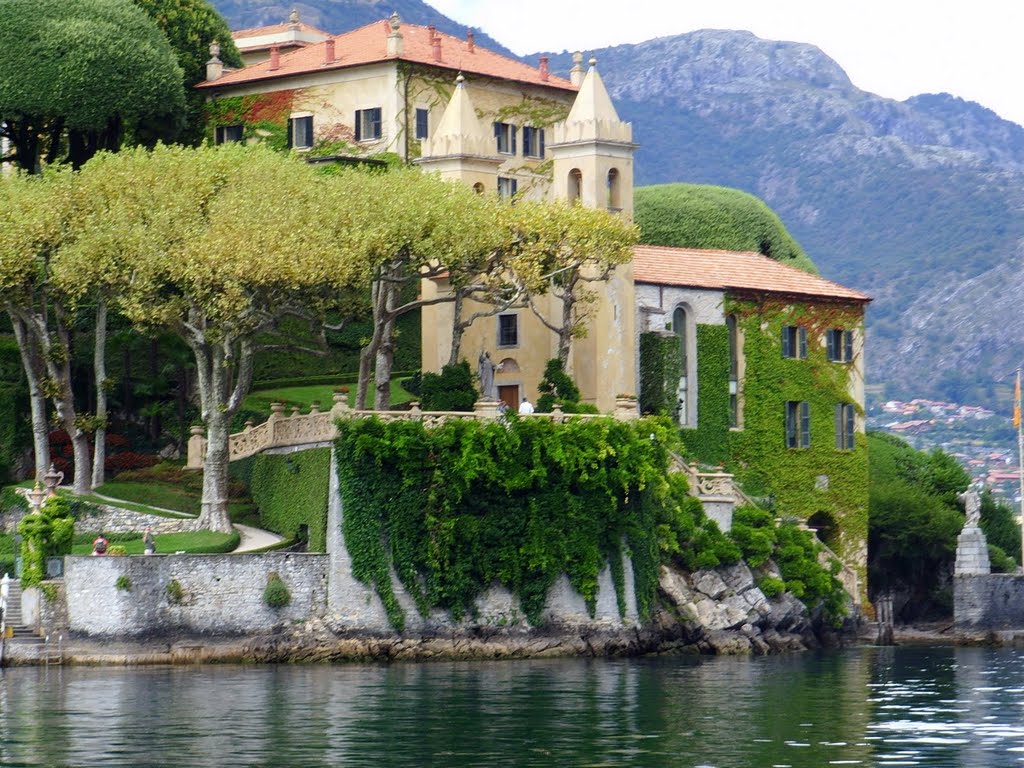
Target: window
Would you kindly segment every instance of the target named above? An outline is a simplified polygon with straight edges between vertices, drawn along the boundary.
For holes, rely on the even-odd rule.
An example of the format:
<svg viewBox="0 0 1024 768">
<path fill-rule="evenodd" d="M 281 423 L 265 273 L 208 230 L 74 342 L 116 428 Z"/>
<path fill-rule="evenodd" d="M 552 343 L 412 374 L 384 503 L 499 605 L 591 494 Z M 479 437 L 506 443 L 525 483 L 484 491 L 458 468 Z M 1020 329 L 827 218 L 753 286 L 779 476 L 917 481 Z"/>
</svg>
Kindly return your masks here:
<svg viewBox="0 0 1024 768">
<path fill-rule="evenodd" d="M 829 329 L 826 334 L 827 357 L 829 361 L 838 362 L 851 362 L 853 358 L 853 331 L 849 330 L 835 329 Z"/>
<path fill-rule="evenodd" d="M 578 169 L 573 169 L 568 173 L 567 184 L 567 199 L 570 204 L 579 204 L 582 193 L 582 172 Z"/>
<path fill-rule="evenodd" d="M 607 192 L 607 209 L 615 213 L 621 211 L 620 188 L 620 175 L 617 169 L 613 168 L 608 171 L 606 180 Z"/>
<path fill-rule="evenodd" d="M 739 426 L 739 400 L 738 395 L 739 345 L 737 321 L 735 315 L 727 315 L 726 321 L 729 343 L 729 405 L 730 427 L 735 428 Z"/>
<path fill-rule="evenodd" d="M 382 112 L 380 107 L 368 109 L 357 110 L 355 114 L 355 137 L 356 141 L 368 141 L 377 140 L 382 137 Z"/>
<path fill-rule="evenodd" d="M 673 311 L 672 322 L 672 330 L 678 339 L 680 354 L 680 367 L 681 375 L 677 387 L 678 422 L 682 425 L 690 424 L 690 407 L 689 384 L 691 380 L 689 374 L 687 315 L 686 310 L 682 307 L 678 307 Z"/>
<path fill-rule="evenodd" d="M 855 408 L 853 404 L 841 404 L 835 405 L 835 423 L 836 445 L 836 450 L 852 450 L 854 446 L 855 422 Z"/>
<path fill-rule="evenodd" d="M 517 179 L 510 177 L 498 177 L 497 183 L 499 198 L 505 201 L 512 201 L 517 192 Z"/>
<path fill-rule="evenodd" d="M 526 126 L 523 129 L 523 153 L 525 157 L 543 159 L 545 154 L 545 134 L 544 129 Z"/>
<path fill-rule="evenodd" d="M 785 406 L 785 431 L 787 448 L 799 448 L 804 449 L 810 447 L 810 422 L 809 403 L 797 401 L 786 401 Z"/>
<path fill-rule="evenodd" d="M 429 134 L 429 111 L 424 108 L 417 108 L 415 116 L 416 120 L 415 125 L 415 138 L 419 140 L 428 138 Z"/>
<path fill-rule="evenodd" d="M 498 338 L 497 343 L 498 347 L 515 347 L 519 345 L 518 332 L 518 316 L 515 314 L 500 314 L 498 317 Z"/>
<path fill-rule="evenodd" d="M 289 147 L 299 149 L 311 148 L 313 144 L 313 117 L 311 116 L 294 117 L 289 120 L 288 131 Z"/>
<path fill-rule="evenodd" d="M 516 126 L 508 123 L 494 122 L 494 134 L 496 139 L 497 153 L 515 155 L 516 153 L 516 136 L 517 130 Z"/>
<path fill-rule="evenodd" d="M 215 144 L 219 145 L 222 144 L 242 141 L 244 126 L 241 124 L 226 126 L 217 126 L 215 130 Z"/>
<path fill-rule="evenodd" d="M 807 356 L 807 337 L 806 328 L 795 326 L 784 326 L 782 329 L 782 356 L 785 358 L 794 358 L 805 359 Z"/>
</svg>

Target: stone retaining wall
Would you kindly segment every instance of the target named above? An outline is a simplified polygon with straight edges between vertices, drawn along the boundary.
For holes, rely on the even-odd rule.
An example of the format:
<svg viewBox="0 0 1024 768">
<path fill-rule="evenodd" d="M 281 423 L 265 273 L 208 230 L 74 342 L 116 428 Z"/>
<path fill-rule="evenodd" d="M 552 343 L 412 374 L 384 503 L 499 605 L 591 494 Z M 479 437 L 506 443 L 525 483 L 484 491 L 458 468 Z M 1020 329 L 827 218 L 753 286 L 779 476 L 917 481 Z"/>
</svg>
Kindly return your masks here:
<svg viewBox="0 0 1024 768">
<path fill-rule="evenodd" d="M 154 534 L 164 534 L 190 532 L 196 529 L 197 518 L 179 518 L 163 517 L 124 509 L 107 505 L 99 505 L 99 514 L 84 514 L 76 520 L 75 533 L 94 533 L 119 534 L 136 532 L 142 534 L 147 526 L 153 529 Z"/>
<path fill-rule="evenodd" d="M 954 622 L 957 630 L 987 631 L 1024 628 L 1024 576 L 1011 574 L 968 574 L 954 576 Z"/>
<path fill-rule="evenodd" d="M 177 633 L 225 635 L 266 632 L 290 623 L 323 616 L 327 601 L 327 556 L 321 554 L 265 553 L 259 554 L 126 556 L 120 557 L 67 556 L 65 563 L 64 589 L 66 593 L 68 630 L 79 635 L 107 637 L 129 637 Z M 263 594 L 270 572 L 277 572 L 290 592 L 291 602 L 283 608 L 270 608 L 264 601 Z M 173 581 L 180 585 L 181 599 L 177 599 L 169 588 Z"/>
</svg>

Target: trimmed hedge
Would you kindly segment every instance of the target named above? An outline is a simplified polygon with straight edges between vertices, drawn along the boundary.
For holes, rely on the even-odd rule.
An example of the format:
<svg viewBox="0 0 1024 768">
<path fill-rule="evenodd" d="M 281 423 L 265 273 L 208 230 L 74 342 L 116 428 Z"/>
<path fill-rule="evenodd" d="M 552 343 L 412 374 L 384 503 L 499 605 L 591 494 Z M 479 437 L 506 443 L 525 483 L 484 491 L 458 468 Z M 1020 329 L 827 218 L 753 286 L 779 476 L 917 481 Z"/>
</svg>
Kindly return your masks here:
<svg viewBox="0 0 1024 768">
<path fill-rule="evenodd" d="M 308 533 L 308 550 L 314 552 L 326 552 L 326 534 L 330 457 L 330 448 L 301 451 L 286 455 L 260 454 L 253 459 L 249 473 L 250 492 L 259 514 L 260 526 L 290 539 L 298 538 L 304 525 Z"/>
</svg>

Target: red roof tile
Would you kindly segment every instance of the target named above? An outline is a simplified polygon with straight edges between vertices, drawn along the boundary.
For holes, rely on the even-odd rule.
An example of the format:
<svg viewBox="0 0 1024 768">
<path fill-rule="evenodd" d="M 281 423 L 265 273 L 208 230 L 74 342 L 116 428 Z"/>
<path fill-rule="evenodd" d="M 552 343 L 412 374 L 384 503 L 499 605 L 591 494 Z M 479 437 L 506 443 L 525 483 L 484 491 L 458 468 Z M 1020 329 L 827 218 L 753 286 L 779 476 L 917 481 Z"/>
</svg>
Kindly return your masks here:
<svg viewBox="0 0 1024 768">
<path fill-rule="evenodd" d="M 642 245 L 634 247 L 634 278 L 635 282 L 723 290 L 768 292 L 790 295 L 867 302 L 871 300 L 869 296 L 836 283 L 753 252 L 675 248 Z"/>
<path fill-rule="evenodd" d="M 265 61 L 226 74 L 217 80 L 201 83 L 197 87 L 206 88 L 276 79 L 391 60 L 400 60 L 445 68 L 470 76 L 476 74 L 569 91 L 579 90 L 569 80 L 551 75 L 543 81 L 538 69 L 486 49 L 478 45 L 470 52 L 466 41 L 441 32 L 433 33 L 441 40 L 441 59 L 435 60 L 428 27 L 403 23 L 400 29 L 403 39 L 403 54 L 397 57 L 387 56 L 387 39 L 390 29 L 388 21 L 380 21 L 335 37 L 335 63 L 327 66 L 323 65 L 325 43 L 312 44 L 290 53 L 281 53 L 279 68 L 269 72 Z"/>
</svg>

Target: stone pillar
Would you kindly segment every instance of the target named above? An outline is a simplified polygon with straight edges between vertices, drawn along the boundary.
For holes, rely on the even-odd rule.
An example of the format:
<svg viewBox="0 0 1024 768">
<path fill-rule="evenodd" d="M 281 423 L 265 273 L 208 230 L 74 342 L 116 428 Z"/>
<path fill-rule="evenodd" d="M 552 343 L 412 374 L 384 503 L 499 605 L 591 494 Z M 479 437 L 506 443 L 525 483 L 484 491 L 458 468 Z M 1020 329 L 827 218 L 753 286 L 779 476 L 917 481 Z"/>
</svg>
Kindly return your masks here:
<svg viewBox="0 0 1024 768">
<path fill-rule="evenodd" d="M 963 529 L 958 538 L 955 566 L 955 575 L 983 575 L 992 573 L 987 548 L 987 542 L 983 532 L 978 526 L 967 524 Z"/>
<path fill-rule="evenodd" d="M 494 420 L 498 418 L 500 414 L 499 407 L 502 401 L 487 399 L 482 397 L 474 402 L 474 412 L 477 418 L 481 420 Z"/>
<path fill-rule="evenodd" d="M 186 469 L 198 470 L 203 468 L 204 458 L 206 446 L 205 431 L 202 426 L 196 425 L 190 428 L 190 436 L 187 448 L 187 458 Z"/>
</svg>

